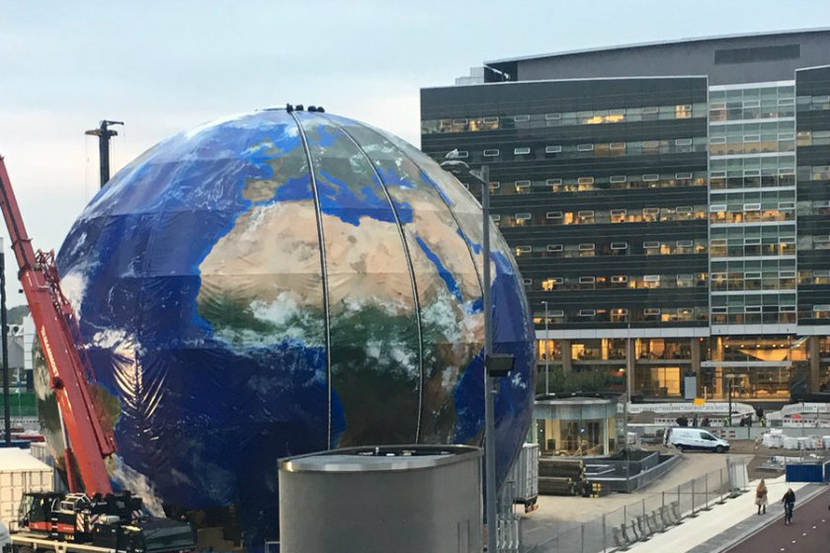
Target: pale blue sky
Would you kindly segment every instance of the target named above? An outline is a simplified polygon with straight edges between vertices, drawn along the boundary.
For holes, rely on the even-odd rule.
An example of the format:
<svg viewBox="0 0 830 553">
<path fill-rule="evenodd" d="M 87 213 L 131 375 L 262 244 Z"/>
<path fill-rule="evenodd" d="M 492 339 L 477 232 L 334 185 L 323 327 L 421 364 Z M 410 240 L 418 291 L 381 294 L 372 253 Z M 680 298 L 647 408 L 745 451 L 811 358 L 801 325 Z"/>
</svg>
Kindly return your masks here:
<svg viewBox="0 0 830 553">
<path fill-rule="evenodd" d="M 581 48 L 699 36 L 830 26 L 830 3 L 826 0 L 729 0 L 525 1 L 439 2 L 351 1 L 252 1 L 224 2 L 203 0 L 199 2 L 50 2 L 6 1 L 0 19 L 0 154 L 4 155 L 34 247 L 57 249 L 73 221 L 97 188 L 97 143 L 82 133 L 103 118 L 124 120 L 127 126 L 113 144 L 113 171 L 167 135 L 225 115 L 289 102 L 324 105 L 329 111 L 369 122 L 419 144 L 419 87 L 452 85 L 453 79 L 484 60 Z M 10 305 L 17 303 L 14 266 L 9 273 Z"/>
</svg>

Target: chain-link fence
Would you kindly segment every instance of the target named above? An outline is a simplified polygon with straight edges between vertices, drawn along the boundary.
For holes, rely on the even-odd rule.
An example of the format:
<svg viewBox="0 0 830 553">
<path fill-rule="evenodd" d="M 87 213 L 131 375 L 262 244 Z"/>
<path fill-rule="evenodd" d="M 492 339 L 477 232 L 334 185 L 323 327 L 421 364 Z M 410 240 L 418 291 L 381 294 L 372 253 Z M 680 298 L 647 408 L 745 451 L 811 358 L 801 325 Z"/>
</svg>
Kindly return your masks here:
<svg viewBox="0 0 830 553">
<path fill-rule="evenodd" d="M 723 502 L 745 484 L 745 480 L 730 477 L 730 469 L 725 467 L 661 492 L 646 495 L 639 500 L 593 520 L 577 524 L 525 550 L 526 553 L 605 553 L 627 549 L 637 542 L 646 540 L 656 533 L 661 533 L 691 517 L 696 517 L 702 511 L 710 510 L 713 506 Z M 738 472 L 746 470 L 743 462 L 732 462 Z"/>
</svg>

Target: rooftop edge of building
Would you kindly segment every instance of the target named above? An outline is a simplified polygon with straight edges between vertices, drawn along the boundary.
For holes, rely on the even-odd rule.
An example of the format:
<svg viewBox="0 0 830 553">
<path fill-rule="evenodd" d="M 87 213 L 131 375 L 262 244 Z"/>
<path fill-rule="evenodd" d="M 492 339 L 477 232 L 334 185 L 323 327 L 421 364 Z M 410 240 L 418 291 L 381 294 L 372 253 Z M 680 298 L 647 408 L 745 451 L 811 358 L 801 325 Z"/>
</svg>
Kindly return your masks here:
<svg viewBox="0 0 830 553">
<path fill-rule="evenodd" d="M 608 46 L 568 50 L 523 56 L 510 57 L 493 60 L 487 60 L 483 62 L 485 66 L 492 67 L 503 64 L 550 58 L 618 51 L 645 48 L 698 43 L 703 42 L 717 42 L 733 40 L 778 37 L 807 34 L 826 33 L 830 35 L 830 27 L 818 27 L 814 28 L 796 29 L 747 33 L 694 37 L 624 44 L 613 46 Z"/>
</svg>

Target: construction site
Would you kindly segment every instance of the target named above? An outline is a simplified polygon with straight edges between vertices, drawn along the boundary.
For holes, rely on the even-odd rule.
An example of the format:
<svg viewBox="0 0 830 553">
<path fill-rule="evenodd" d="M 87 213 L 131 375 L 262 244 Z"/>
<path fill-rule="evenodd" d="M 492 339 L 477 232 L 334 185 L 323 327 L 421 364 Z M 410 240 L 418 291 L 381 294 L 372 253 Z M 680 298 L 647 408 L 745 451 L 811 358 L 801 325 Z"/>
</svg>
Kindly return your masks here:
<svg viewBox="0 0 830 553">
<path fill-rule="evenodd" d="M 318 108 L 289 105 L 220 122 L 173 137 L 109 179 L 106 142 L 116 133 L 105 120 L 94 133 L 101 141 L 101 190 L 81 215 L 58 254 L 33 249 L 4 163 L 0 165 L 2 208 L 30 313 L 20 327 L 36 329 L 37 344 L 29 342 L 37 416 L 18 408 L 12 429 L 11 401 L 5 401 L 2 516 L 15 553 L 39 550 L 94 552 L 387 550 L 406 536 L 414 551 L 441 551 L 454 542 L 460 551 L 480 551 L 491 538 L 501 552 L 624 551 L 745 494 L 756 477 L 820 481 L 828 479 L 826 405 L 790 406 L 765 418 L 778 429 L 752 428 L 753 408 L 740 403 L 637 405 L 596 397 L 532 397 L 531 334 L 526 310 L 515 268 L 497 231 L 482 235 L 478 203 L 452 176 L 404 142 Z M 440 372 L 428 366 L 426 352 L 447 340 L 426 327 L 429 302 L 458 307 L 455 316 L 472 330 L 461 338 L 467 358 L 438 349 Z M 402 281 L 391 272 L 394 258 L 371 263 L 343 278 L 339 256 L 367 258 L 389 223 L 410 275 Z M 266 221 L 277 234 L 287 208 L 309 206 L 292 214 L 292 240 L 306 241 L 321 253 L 306 263 L 251 233 Z M 205 187 L 191 187 L 187 172 L 223 174 L 217 162 L 250 169 L 213 185 L 243 199 L 220 209 L 204 204 Z M 684 441 L 687 416 L 708 426 L 703 417 L 723 424 L 711 428 L 711 455 L 681 453 L 707 447 Z M 412 311 L 366 309 L 409 281 Z M 369 182 L 378 187 L 369 213 L 349 195 Z M 491 458 L 479 448 L 490 415 L 498 442 Z M 442 210 L 449 212 L 450 231 L 415 224 Z M 250 157 L 215 157 L 216 142 L 239 144 Z M 345 222 L 356 229 L 375 224 L 363 255 Z M 459 375 L 442 389 L 455 399 L 443 399 L 432 376 L 454 368 Z M 364 382 L 383 392 L 383 402 L 367 410 Z M 166 190 L 172 207 L 160 209 L 158 185 L 172 176 Z M 191 252 L 196 230 L 217 244 Z M 395 521 L 379 537 L 373 523 L 379 516 Z M 338 253 L 338 233 L 347 235 L 353 251 Z M 281 397 L 291 405 L 277 412 L 263 405 Z M 491 477 L 498 497 L 489 506 L 485 476 Z M 494 402 L 489 405 L 472 375 L 484 380 Z M 189 192 L 193 213 L 174 207 Z M 398 371 L 408 363 L 414 367 L 409 386 Z M 394 350 L 410 347 L 416 353 L 410 362 Z M 355 155 L 364 158 L 366 172 L 355 172 Z M 324 139 L 336 145 L 325 150 L 312 144 Z M 211 216 L 224 230 L 208 233 Z M 279 144 L 277 156 L 258 147 Z M 187 270 L 198 279 L 199 288 L 189 286 Z M 176 240 L 161 238 L 175 224 Z M 351 512 L 339 527 L 330 521 Z M 262 312 L 264 301 L 280 314 Z M 367 281 L 392 289 L 364 288 Z M 386 201 L 389 218 L 377 215 Z M 348 336 L 350 349 L 336 344 Z M 420 174 L 406 167 L 420 162 Z M 817 466 L 818 476 L 803 476 Z"/>
<path fill-rule="evenodd" d="M 792 6 L 765 0 L 696 8 L 649 0 L 640 4 L 482 4 L 253 2 L 236 5 L 208 0 L 199 4 L 13 4 L 0 36 L 4 76 L 0 95 L 0 553 L 827 553 L 830 521 L 830 28 L 803 28 L 804 16 L 830 19 L 830 5 Z"/>
</svg>

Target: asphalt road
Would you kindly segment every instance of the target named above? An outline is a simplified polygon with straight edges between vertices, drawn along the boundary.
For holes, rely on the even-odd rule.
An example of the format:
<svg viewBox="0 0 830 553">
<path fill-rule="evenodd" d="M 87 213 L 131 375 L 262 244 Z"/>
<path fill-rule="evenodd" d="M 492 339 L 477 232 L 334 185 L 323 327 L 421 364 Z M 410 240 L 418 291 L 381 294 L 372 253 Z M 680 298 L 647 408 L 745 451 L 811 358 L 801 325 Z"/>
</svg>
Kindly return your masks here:
<svg viewBox="0 0 830 553">
<path fill-rule="evenodd" d="M 726 552 L 729 553 L 827 553 L 830 549 L 830 509 L 830 488 L 827 488 L 806 503 L 800 505 L 796 494 L 796 505 L 792 525 L 785 526 L 783 520 L 783 510 L 776 505 L 770 505 L 767 516 L 774 516 L 778 518 L 776 522 Z M 770 497 L 772 502 L 781 498 Z"/>
</svg>

